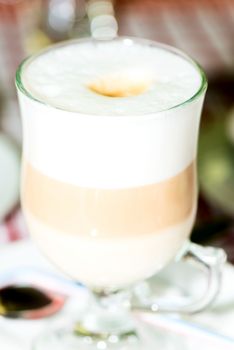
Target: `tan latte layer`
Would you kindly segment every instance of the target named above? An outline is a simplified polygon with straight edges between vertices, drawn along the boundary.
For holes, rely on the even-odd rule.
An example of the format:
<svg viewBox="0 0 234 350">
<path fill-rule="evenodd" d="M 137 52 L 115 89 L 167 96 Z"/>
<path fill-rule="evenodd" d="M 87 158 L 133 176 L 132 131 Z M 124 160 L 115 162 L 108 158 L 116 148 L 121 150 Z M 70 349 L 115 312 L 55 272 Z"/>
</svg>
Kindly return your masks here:
<svg viewBox="0 0 234 350">
<path fill-rule="evenodd" d="M 30 212 L 38 219 L 48 225 L 65 233 L 77 235 L 85 235 L 105 237 L 136 235 L 155 233 L 173 225 L 180 223 L 188 217 L 192 210 L 196 199 L 196 179 L 195 166 L 194 162 L 183 171 L 172 178 L 154 184 L 125 189 L 100 189 L 80 187 L 75 185 L 63 182 L 57 180 L 46 176 L 33 167 L 28 162 L 24 162 L 22 194 L 23 205 L 26 210 Z"/>
</svg>

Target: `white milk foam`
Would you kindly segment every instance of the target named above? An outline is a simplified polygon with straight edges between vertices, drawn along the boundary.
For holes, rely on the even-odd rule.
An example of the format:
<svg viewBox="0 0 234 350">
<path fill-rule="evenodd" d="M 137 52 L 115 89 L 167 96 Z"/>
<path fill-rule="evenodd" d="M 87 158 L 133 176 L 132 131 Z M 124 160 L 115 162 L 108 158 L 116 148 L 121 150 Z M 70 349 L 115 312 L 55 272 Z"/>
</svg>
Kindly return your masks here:
<svg viewBox="0 0 234 350">
<path fill-rule="evenodd" d="M 143 116 L 135 117 L 90 117 L 53 108 L 34 101 L 20 93 L 20 100 L 23 123 L 23 138 L 24 142 L 23 153 L 24 158 L 36 169 L 46 176 L 81 187 L 108 189 L 129 188 L 152 184 L 169 179 L 186 169 L 196 158 L 198 132 L 203 96 L 192 103 L 187 104 L 181 108 L 175 108 L 149 119 Z"/>
<path fill-rule="evenodd" d="M 201 83 L 200 74 L 193 64 L 179 56 L 161 49 L 134 43 L 129 38 L 111 42 L 87 43 L 69 43 L 41 54 L 25 63 L 21 81 L 30 94 L 46 104 L 39 103 L 19 90 L 19 98 L 23 121 L 23 157 L 36 169 L 45 175 L 55 179 L 82 187 L 116 189 L 136 187 L 156 183 L 173 177 L 188 167 L 196 158 L 199 123 L 204 94 L 179 108 L 171 108 L 189 99 L 199 90 Z M 88 285 L 103 286 L 120 286 L 131 283 L 151 275 L 172 259 L 188 237 L 193 224 L 195 208 L 189 216 L 176 225 L 154 234 L 131 237 L 104 239 L 68 235 L 48 226 L 30 213 L 30 208 L 25 208 L 26 219 L 31 232 L 46 255 L 68 274 Z M 139 75 L 139 79 L 152 77 L 153 82 L 150 89 L 138 96 L 111 98 L 94 93 L 86 86 L 91 80 L 111 74 L 119 74 L 123 77 L 123 72 L 127 75 Z"/>
<path fill-rule="evenodd" d="M 31 95 L 40 100 L 53 106 L 70 111 L 74 111 L 87 114 L 102 115 L 141 115 L 147 113 L 153 113 L 171 108 L 188 100 L 198 91 L 201 84 L 201 78 L 197 68 L 188 61 L 176 54 L 153 46 L 137 43 L 130 39 L 124 39 L 111 42 L 97 42 L 93 41 L 80 43 L 72 42 L 45 52 L 27 63 L 24 71 L 23 80 L 24 85 Z M 150 88 L 138 96 L 118 97 L 112 98 L 95 93 L 88 88 L 89 83 L 95 80 L 102 79 L 113 75 L 128 79 L 138 82 L 151 81 Z"/>
<path fill-rule="evenodd" d="M 197 141 L 200 113 L 202 107 L 203 95 L 190 103 L 184 104 L 182 108 L 173 108 L 157 114 L 159 110 L 172 107 L 194 95 L 199 89 L 201 82 L 200 74 L 192 63 L 181 57 L 165 50 L 133 42 L 129 39 L 110 42 L 93 42 L 69 43 L 45 52 L 25 63 L 22 78 L 23 84 L 33 96 L 49 104 L 38 103 L 19 91 L 24 128 L 24 157 L 38 170 L 49 177 L 78 186 L 96 188 L 128 188 L 151 184 L 171 178 L 189 166 L 196 157 Z M 93 92 L 87 87 L 87 83 L 99 76 L 122 71 L 135 72 L 142 78 L 145 74 L 147 80 L 150 72 L 154 80 L 149 90 L 137 96 L 114 98 L 103 96 Z"/>
</svg>

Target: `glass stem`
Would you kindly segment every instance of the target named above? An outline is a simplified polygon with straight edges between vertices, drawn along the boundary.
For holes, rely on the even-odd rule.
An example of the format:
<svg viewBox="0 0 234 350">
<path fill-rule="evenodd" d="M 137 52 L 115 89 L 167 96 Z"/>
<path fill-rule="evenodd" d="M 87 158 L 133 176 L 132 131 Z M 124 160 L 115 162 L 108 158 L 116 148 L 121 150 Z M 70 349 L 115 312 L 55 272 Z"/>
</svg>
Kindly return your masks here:
<svg viewBox="0 0 234 350">
<path fill-rule="evenodd" d="M 77 335 L 84 336 L 90 336 L 94 340 L 104 340 L 111 341 L 111 339 L 116 341 L 135 334 L 134 328 L 134 324 L 129 311 L 130 307 L 130 292 L 126 291 L 122 291 L 107 293 L 103 291 L 92 291 L 89 308 L 82 320 L 76 325 L 75 331 Z"/>
</svg>

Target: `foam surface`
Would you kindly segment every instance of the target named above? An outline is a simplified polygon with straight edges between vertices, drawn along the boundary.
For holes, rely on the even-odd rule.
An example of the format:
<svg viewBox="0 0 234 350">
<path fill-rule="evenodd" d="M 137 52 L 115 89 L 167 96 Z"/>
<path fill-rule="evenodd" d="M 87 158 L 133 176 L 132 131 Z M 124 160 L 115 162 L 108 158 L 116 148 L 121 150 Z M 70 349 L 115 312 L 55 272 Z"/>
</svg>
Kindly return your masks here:
<svg viewBox="0 0 234 350">
<path fill-rule="evenodd" d="M 87 114 L 110 115 L 140 115 L 146 113 L 151 113 L 171 108 L 189 99 L 198 91 L 201 84 L 201 78 L 197 68 L 185 59 L 171 52 L 144 44 L 134 43 L 130 38 L 111 42 L 96 42 L 70 43 L 45 52 L 27 63 L 25 67 L 22 80 L 25 87 L 34 97 L 44 102 L 68 111 L 76 111 Z M 99 86 L 99 79 L 106 84 L 112 84 L 107 80 L 114 76 L 115 83 L 125 85 L 134 91 L 134 84 L 150 85 L 144 92 L 134 96 L 116 97 L 105 96 L 94 92 L 89 86 L 94 82 L 94 86 Z M 135 91 L 141 90 L 137 85 Z"/>
</svg>

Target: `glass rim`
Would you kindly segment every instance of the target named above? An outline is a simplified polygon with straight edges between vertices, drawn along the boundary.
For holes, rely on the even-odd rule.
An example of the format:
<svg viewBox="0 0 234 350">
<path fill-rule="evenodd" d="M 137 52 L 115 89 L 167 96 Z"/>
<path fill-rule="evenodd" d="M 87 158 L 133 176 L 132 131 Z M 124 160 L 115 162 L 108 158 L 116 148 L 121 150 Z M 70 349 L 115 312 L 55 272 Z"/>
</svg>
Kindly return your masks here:
<svg viewBox="0 0 234 350">
<path fill-rule="evenodd" d="M 33 101 L 50 108 L 69 113 L 76 114 L 98 118 L 102 118 L 106 117 L 111 118 L 119 118 L 126 117 L 130 118 L 153 117 L 158 117 L 161 113 L 173 110 L 184 106 L 196 100 L 206 91 L 208 84 L 207 78 L 205 73 L 199 63 L 181 50 L 169 45 L 159 42 L 142 38 L 130 36 L 116 36 L 118 37 L 109 40 L 95 39 L 91 37 L 75 39 L 63 41 L 59 43 L 51 45 L 41 50 L 35 54 L 31 55 L 23 60 L 19 65 L 16 71 L 15 82 L 16 88 L 21 92 L 27 97 Z M 122 41 L 126 40 L 126 39 L 149 46 L 153 46 L 164 50 L 172 53 L 181 57 L 190 63 L 197 71 L 200 77 L 201 82 L 199 87 L 193 95 L 185 100 L 168 108 L 163 109 L 158 111 L 132 115 L 130 114 L 117 115 L 88 113 L 82 112 L 78 110 L 71 110 L 61 107 L 55 105 L 37 97 L 30 93 L 23 84 L 22 77 L 25 66 L 30 62 L 49 51 L 57 48 L 69 45 L 69 44 L 87 42 L 106 42 L 118 40 L 118 41 Z"/>
</svg>

